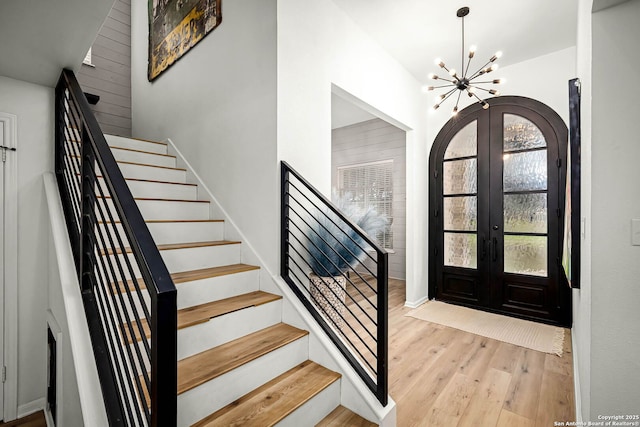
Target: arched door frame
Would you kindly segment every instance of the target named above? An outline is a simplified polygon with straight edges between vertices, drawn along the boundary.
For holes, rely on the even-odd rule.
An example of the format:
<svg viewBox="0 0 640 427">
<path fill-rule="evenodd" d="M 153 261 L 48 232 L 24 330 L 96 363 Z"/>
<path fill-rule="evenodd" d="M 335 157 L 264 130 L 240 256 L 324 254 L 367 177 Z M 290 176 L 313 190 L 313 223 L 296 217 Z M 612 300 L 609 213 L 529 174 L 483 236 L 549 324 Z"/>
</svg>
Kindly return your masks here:
<svg viewBox="0 0 640 427">
<path fill-rule="evenodd" d="M 438 192 L 436 187 L 438 180 L 439 162 L 453 137 L 462 127 L 460 123 L 466 123 L 470 116 L 477 116 L 482 112 L 482 107 L 479 103 L 475 103 L 461 111 L 444 125 L 437 135 L 431 148 L 429 160 L 429 299 L 434 299 L 436 295 L 437 273 L 437 263 L 439 258 L 435 252 L 436 243 L 439 239 L 438 232 L 438 207 L 440 203 L 437 196 Z M 568 141 L 568 129 L 563 119 L 552 108 L 541 102 L 530 98 L 518 96 L 502 96 L 489 99 L 490 107 L 514 107 L 525 108 L 542 117 L 557 136 L 558 144 L 557 148 L 560 161 L 558 173 L 558 207 L 564 211 L 566 173 L 567 144 L 562 141 Z M 566 313 L 560 321 L 561 324 L 570 325 L 571 319 L 571 292 L 564 280 L 563 275 L 559 274 L 558 292 L 563 309 Z M 562 248 L 563 221 L 559 220 L 558 247 Z M 552 267 L 561 269 L 560 263 Z M 562 211 L 559 218 L 563 218 Z"/>
</svg>

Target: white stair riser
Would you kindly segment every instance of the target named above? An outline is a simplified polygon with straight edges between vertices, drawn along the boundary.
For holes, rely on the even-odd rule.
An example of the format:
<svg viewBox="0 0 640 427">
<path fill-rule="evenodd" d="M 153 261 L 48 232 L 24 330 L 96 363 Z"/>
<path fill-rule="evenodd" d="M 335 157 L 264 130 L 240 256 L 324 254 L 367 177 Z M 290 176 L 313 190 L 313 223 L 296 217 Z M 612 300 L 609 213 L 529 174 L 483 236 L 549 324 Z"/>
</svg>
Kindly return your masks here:
<svg viewBox="0 0 640 427">
<path fill-rule="evenodd" d="M 193 281 L 177 284 L 177 310 L 189 307 L 236 296 L 258 290 L 259 286 L 259 270 L 251 271 Z M 146 287 L 141 286 L 141 295 L 145 305 L 150 311 L 150 297 Z M 141 300 L 136 291 L 131 291 L 134 295 L 134 304 L 139 313 L 142 313 Z M 128 297 L 124 296 L 125 306 L 128 313 L 133 316 L 130 307 Z"/>
<path fill-rule="evenodd" d="M 282 316 L 282 299 L 255 307 L 247 308 L 211 319 L 207 322 L 178 330 L 178 356 L 179 360 L 242 337 L 246 335 L 279 323 Z"/>
<path fill-rule="evenodd" d="M 178 290 L 177 301 L 178 308 L 182 308 L 231 297 L 255 291 L 259 289 L 259 270 L 252 270 L 250 271 L 187 282 L 176 285 Z"/>
<path fill-rule="evenodd" d="M 163 222 L 161 223 L 146 223 L 156 244 L 160 245 L 165 244 L 188 243 L 204 241 L 210 241 L 223 240 L 224 232 L 224 222 Z M 101 225 L 100 226 L 102 233 L 107 229 L 112 230 L 116 229 L 123 239 L 125 235 L 122 224 L 116 224 L 116 227 Z"/>
<path fill-rule="evenodd" d="M 178 396 L 178 426 L 189 426 L 253 390 L 261 385 L 278 376 L 308 359 L 308 337 L 306 336 L 282 347 L 195 388 L 183 393 Z"/>
<path fill-rule="evenodd" d="M 338 380 L 333 383 L 297 409 L 281 421 L 275 425 L 279 427 L 315 426 L 324 418 L 334 409 L 340 404 L 341 395 L 340 380 Z"/>
<path fill-rule="evenodd" d="M 118 147 L 127 148 L 155 153 L 163 154 L 167 154 L 168 147 L 166 144 L 162 144 L 145 141 L 137 140 L 129 138 L 111 135 L 105 135 L 107 142 L 110 146 L 114 146 Z"/>
<path fill-rule="evenodd" d="M 118 163 L 122 173 L 125 178 L 143 179 L 156 181 L 182 183 L 186 183 L 186 171 L 178 169 L 171 169 L 125 163 Z"/>
<path fill-rule="evenodd" d="M 147 181 L 126 180 L 126 182 L 134 198 L 158 198 L 165 199 L 188 200 L 197 200 L 197 186 L 191 185 L 187 185 L 176 183 L 166 183 Z M 108 196 L 110 193 L 103 178 L 99 178 L 98 182 L 101 187 L 103 195 Z"/>
<path fill-rule="evenodd" d="M 145 220 L 204 220 L 209 219 L 209 203 L 203 202 L 195 202 L 164 200 L 147 200 L 137 199 L 136 203 L 142 215 Z M 116 212 L 112 199 L 104 199 L 106 206 L 112 213 Z M 207 240 L 203 238 L 201 241 Z"/>
<path fill-rule="evenodd" d="M 176 158 L 164 155 L 147 153 L 149 152 L 133 151 L 130 149 L 124 149 L 116 147 L 112 147 L 112 152 L 116 160 L 150 165 L 162 166 L 176 168 Z"/>
<path fill-rule="evenodd" d="M 167 223 L 147 223 L 148 227 L 153 237 L 157 244 L 186 243 L 205 241 L 215 241 L 224 239 L 224 222 L 171 222 Z"/>
<path fill-rule="evenodd" d="M 241 263 L 241 244 L 229 244 L 227 245 L 209 246 L 194 248 L 186 248 L 159 251 L 169 271 L 173 273 L 227 265 Z M 141 277 L 133 254 L 128 254 L 135 277 Z M 109 260 L 115 267 L 116 263 L 115 258 L 119 257 L 121 263 L 124 267 L 123 255 L 108 255 Z M 117 280 L 122 280 L 118 275 Z"/>
</svg>

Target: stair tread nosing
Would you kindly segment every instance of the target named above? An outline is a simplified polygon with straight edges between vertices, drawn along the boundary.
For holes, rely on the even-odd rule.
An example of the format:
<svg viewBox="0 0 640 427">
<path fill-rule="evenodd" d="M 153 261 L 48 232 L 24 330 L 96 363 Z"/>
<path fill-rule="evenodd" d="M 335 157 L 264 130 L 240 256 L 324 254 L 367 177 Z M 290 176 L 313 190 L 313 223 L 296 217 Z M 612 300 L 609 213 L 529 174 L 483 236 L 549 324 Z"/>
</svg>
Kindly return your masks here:
<svg viewBox="0 0 640 427">
<path fill-rule="evenodd" d="M 307 360 L 249 393 L 194 424 L 192 427 L 208 427 L 237 425 L 263 427 L 273 426 L 339 379 L 341 375 L 311 361 Z"/>
<path fill-rule="evenodd" d="M 252 292 L 202 304 L 185 308 L 177 311 L 177 328 L 178 330 L 206 322 L 214 318 L 230 313 L 244 309 L 258 306 L 281 299 L 283 296 L 267 293 L 261 290 Z M 133 324 L 131 328 L 129 324 L 123 325 L 122 330 L 128 342 L 132 344 L 130 329 L 133 329 L 135 341 L 140 341 L 140 326 L 143 330 L 146 338 L 150 338 L 150 331 L 147 320 L 142 318 L 139 328 L 137 324 Z"/>
<path fill-rule="evenodd" d="M 341 405 L 337 407 L 328 415 L 315 426 L 317 427 L 375 427 L 379 425 L 369 421 Z"/>
<path fill-rule="evenodd" d="M 253 265 L 238 263 L 240 264 L 234 264 L 187 271 L 174 273 L 170 274 L 174 284 L 178 284 L 183 283 L 211 278 L 227 275 L 235 274 L 258 269 L 261 268 Z M 134 292 L 136 289 L 133 280 L 127 280 L 126 285 L 130 291 Z M 140 289 L 145 289 L 146 287 L 144 279 L 140 278 L 137 281 Z M 125 292 L 125 284 L 122 282 L 118 282 L 120 292 Z"/>
<path fill-rule="evenodd" d="M 165 244 L 157 245 L 159 251 L 168 250 L 185 249 L 205 247 L 214 246 L 218 246 L 239 244 L 242 242 L 238 241 L 218 240 L 220 241 L 209 241 L 188 243 L 170 244 Z M 115 251 L 110 247 L 106 252 L 102 250 L 102 254 L 105 255 L 122 254 L 123 252 L 121 248 L 116 248 Z M 126 247 L 124 251 L 126 253 L 132 253 L 132 249 L 130 247 Z"/>
<path fill-rule="evenodd" d="M 232 370 L 308 335 L 308 331 L 299 329 L 288 324 L 280 323 L 269 327 L 181 360 L 178 363 L 178 394 L 181 394 Z"/>
</svg>

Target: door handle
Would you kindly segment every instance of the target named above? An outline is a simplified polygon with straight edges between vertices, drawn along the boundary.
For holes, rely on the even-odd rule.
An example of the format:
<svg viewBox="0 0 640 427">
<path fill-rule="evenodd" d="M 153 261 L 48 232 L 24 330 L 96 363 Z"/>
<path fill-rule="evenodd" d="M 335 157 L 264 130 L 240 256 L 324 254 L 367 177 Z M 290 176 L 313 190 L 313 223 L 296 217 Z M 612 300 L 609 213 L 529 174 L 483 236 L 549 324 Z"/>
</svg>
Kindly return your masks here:
<svg viewBox="0 0 640 427">
<path fill-rule="evenodd" d="M 494 263 L 497 259 L 497 238 L 495 237 L 493 238 L 492 253 L 492 260 Z"/>
</svg>

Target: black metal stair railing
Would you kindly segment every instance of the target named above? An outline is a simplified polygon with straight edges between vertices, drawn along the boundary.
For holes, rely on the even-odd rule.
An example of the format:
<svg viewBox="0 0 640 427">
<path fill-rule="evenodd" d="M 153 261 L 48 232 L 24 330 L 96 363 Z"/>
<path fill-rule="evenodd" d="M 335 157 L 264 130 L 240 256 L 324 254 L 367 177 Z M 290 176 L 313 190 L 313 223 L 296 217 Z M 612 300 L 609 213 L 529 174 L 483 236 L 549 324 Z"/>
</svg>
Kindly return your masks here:
<svg viewBox="0 0 640 427">
<path fill-rule="evenodd" d="M 55 170 L 74 256 L 108 419 L 110 426 L 175 426 L 177 418 L 177 327 L 176 288 L 153 240 L 104 136 L 72 71 L 63 70 L 56 88 L 55 109 Z"/>
<path fill-rule="evenodd" d="M 386 407 L 388 396 L 388 254 L 382 248 L 289 165 L 281 162 L 281 275 L 382 405 Z"/>
</svg>

